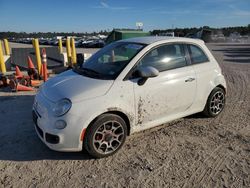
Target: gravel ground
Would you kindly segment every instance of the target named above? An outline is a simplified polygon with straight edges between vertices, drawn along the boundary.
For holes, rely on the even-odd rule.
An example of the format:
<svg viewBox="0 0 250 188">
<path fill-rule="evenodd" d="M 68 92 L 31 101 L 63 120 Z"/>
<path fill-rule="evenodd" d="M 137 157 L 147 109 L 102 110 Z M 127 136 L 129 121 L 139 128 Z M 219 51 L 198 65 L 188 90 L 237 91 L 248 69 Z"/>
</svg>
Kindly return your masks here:
<svg viewBox="0 0 250 188">
<path fill-rule="evenodd" d="M 220 63 L 228 84 L 227 102 L 224 111 L 216 118 L 204 118 L 199 115 L 195 115 L 177 120 L 173 122 L 130 136 L 121 150 L 114 156 L 98 160 L 91 159 L 86 153 L 62 153 L 49 150 L 38 138 L 34 129 L 31 116 L 31 108 L 35 93 L 12 93 L 0 92 L 0 166 L 0 187 L 176 187 L 250 187 L 250 60 L 250 44 L 207 44 Z"/>
</svg>

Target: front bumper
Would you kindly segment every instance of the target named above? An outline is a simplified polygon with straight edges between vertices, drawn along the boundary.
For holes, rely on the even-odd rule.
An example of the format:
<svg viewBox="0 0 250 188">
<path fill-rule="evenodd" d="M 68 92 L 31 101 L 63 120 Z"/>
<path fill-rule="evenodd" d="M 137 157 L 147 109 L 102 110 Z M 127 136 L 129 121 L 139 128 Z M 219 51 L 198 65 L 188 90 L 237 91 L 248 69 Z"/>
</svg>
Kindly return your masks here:
<svg viewBox="0 0 250 188">
<path fill-rule="evenodd" d="M 39 116 L 37 112 L 36 113 L 35 108 L 32 112 L 33 120 L 35 124 L 35 128 L 37 132 L 37 133 L 40 137 L 42 139 L 46 141 L 47 143 L 52 144 L 57 144 L 61 141 L 60 140 L 59 136 L 48 133 L 44 133 L 44 131 L 38 126 L 37 121 Z"/>
<path fill-rule="evenodd" d="M 74 118 L 74 115 L 70 114 L 67 115 L 71 117 L 71 118 L 66 117 L 68 116 L 58 118 L 52 116 L 50 111 L 51 107 L 51 102 L 46 99 L 45 97 L 40 94 L 37 94 L 33 107 L 33 109 L 32 114 L 36 132 L 39 137 L 50 149 L 58 151 L 70 152 L 73 151 L 81 151 L 82 149 L 82 142 L 80 138 L 81 131 L 81 127 L 78 126 L 77 122 L 77 118 Z M 67 122 L 68 126 L 64 129 L 60 130 L 53 127 L 54 124 L 57 119 L 62 119 Z"/>
</svg>

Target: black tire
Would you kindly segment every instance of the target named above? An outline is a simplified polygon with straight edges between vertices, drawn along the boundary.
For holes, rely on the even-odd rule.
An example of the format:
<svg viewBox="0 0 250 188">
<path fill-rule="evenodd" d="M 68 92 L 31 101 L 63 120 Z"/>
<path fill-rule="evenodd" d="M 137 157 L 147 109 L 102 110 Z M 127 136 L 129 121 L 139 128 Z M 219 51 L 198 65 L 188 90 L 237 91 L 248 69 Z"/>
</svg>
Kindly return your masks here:
<svg viewBox="0 0 250 188">
<path fill-rule="evenodd" d="M 207 101 L 206 105 L 202 113 L 206 116 L 209 117 L 215 117 L 219 115 L 223 110 L 225 106 L 225 100 L 226 102 L 225 94 L 225 90 L 219 87 L 217 87 L 213 89 L 208 98 Z M 215 99 L 217 96 L 218 100 L 219 101 L 214 101 L 217 99 Z M 213 105 L 214 107 L 214 108 L 212 107 Z"/>
<path fill-rule="evenodd" d="M 87 129 L 85 136 L 83 145 L 84 147 L 90 155 L 96 158 L 101 158 L 106 157 L 112 155 L 118 151 L 122 146 L 124 143 L 126 139 L 127 133 L 127 127 L 125 122 L 120 116 L 113 114 L 103 114 L 98 117 Z"/>
</svg>

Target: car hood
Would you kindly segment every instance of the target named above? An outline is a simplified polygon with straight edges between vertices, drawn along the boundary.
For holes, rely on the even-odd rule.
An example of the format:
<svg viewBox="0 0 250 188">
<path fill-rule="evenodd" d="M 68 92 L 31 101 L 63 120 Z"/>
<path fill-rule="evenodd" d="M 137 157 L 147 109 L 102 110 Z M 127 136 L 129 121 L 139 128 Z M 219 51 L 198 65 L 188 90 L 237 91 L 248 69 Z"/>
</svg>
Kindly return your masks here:
<svg viewBox="0 0 250 188">
<path fill-rule="evenodd" d="M 66 98 L 70 99 L 72 102 L 76 102 L 101 96 L 106 94 L 112 85 L 114 81 L 112 80 L 103 80 L 91 78 L 81 75 L 76 73 L 71 70 L 62 73 L 55 77 L 50 79 L 47 82 L 46 81 L 42 87 L 41 91 L 45 97 L 54 102 L 55 102 L 61 99 Z"/>
</svg>

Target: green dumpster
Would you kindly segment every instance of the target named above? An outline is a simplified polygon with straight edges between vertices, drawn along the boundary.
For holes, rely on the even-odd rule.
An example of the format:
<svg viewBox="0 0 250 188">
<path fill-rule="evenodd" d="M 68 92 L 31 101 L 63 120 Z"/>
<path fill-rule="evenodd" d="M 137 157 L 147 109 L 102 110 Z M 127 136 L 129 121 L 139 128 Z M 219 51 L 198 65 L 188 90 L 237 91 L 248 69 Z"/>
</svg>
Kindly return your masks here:
<svg viewBox="0 0 250 188">
<path fill-rule="evenodd" d="M 138 37 L 150 36 L 150 33 L 148 32 L 144 32 L 140 30 L 113 30 L 107 38 L 106 40 L 106 44 L 112 43 L 112 42 L 120 40 L 125 39 L 131 38 Z"/>
</svg>

